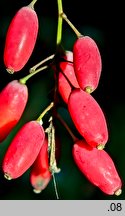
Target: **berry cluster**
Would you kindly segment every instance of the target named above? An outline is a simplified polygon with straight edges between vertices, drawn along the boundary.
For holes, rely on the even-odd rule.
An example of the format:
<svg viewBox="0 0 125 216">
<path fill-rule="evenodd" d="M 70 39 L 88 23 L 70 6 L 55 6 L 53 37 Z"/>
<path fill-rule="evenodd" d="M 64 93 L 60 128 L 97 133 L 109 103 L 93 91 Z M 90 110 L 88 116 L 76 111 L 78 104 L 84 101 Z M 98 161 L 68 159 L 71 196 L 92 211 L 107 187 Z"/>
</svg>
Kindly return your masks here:
<svg viewBox="0 0 125 216">
<path fill-rule="evenodd" d="M 21 176 L 30 168 L 30 182 L 33 188 L 34 192 L 38 193 L 45 189 L 50 181 L 54 174 L 60 172 L 57 163 L 60 157 L 60 144 L 56 130 L 56 119 L 60 120 L 64 127 L 72 134 L 71 130 L 59 114 L 58 109 L 63 101 L 79 134 L 80 139 L 72 135 L 73 140 L 72 155 L 77 166 L 87 179 L 105 193 L 111 195 L 121 195 L 122 182 L 117 171 L 114 163 L 112 159 L 104 149 L 105 146 L 108 141 L 108 129 L 105 116 L 99 104 L 93 97 L 91 93 L 98 87 L 102 69 L 102 62 L 100 53 L 96 43 L 91 37 L 82 35 L 69 20 L 63 10 L 62 5 L 62 1 L 58 0 L 58 13 L 57 46 L 56 52 L 40 62 L 31 68 L 28 75 L 18 80 L 13 80 L 6 85 L 0 94 L 0 143 L 5 139 L 17 124 L 21 118 L 26 106 L 28 99 L 28 88 L 26 83 L 32 76 L 50 67 L 54 72 L 54 77 L 55 83 L 52 100 L 48 106 L 39 116 L 36 120 L 29 121 L 23 125 L 17 133 L 8 147 L 2 162 L 2 167 L 5 178 L 9 180 L 17 178 Z M 23 7 L 16 13 L 9 26 L 6 37 L 4 52 L 4 62 L 7 72 L 14 74 L 21 70 L 27 63 L 35 47 L 39 26 L 38 17 L 34 9 L 34 6 L 37 0 L 33 0 L 28 6 Z M 62 28 L 62 21 L 65 20 L 76 34 L 77 38 L 73 46 L 72 51 L 66 50 L 61 46 Z M 44 116 L 49 112 L 49 118 L 44 125 Z"/>
</svg>

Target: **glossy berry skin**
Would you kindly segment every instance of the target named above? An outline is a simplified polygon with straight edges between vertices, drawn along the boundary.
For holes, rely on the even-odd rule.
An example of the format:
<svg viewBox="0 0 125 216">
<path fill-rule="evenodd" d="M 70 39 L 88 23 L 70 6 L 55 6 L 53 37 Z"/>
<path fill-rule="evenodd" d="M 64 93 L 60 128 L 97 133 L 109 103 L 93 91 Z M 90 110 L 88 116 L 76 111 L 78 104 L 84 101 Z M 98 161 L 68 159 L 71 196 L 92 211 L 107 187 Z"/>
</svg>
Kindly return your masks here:
<svg viewBox="0 0 125 216">
<path fill-rule="evenodd" d="M 95 147 L 104 147 L 108 139 L 108 132 L 106 120 L 102 110 L 99 105 L 96 101 L 91 95 L 80 89 L 76 89 L 71 92 L 68 102 L 68 109 L 72 119 L 76 127 L 79 132 L 85 139 L 90 146 Z"/>
<path fill-rule="evenodd" d="M 68 103 L 68 99 L 72 89 L 72 86 L 76 88 L 79 88 L 79 85 L 76 78 L 74 70 L 73 61 L 73 53 L 70 51 L 66 51 L 65 54 L 65 56 L 63 57 L 65 61 L 61 61 L 59 67 L 60 65 L 60 70 L 63 72 L 59 72 L 58 83 L 58 90 L 65 103 Z M 63 74 L 64 72 L 65 76 Z M 70 62 L 65 62 L 68 61 Z M 67 80 L 66 78 L 67 76 Z M 69 79 L 69 83 L 68 81 Z M 71 82 L 71 86 L 70 84 Z"/>
<path fill-rule="evenodd" d="M 73 157 L 76 164 L 80 170 L 86 177 L 91 183 L 98 187 L 105 193 L 109 195 L 114 195 L 112 194 L 120 195 L 121 193 L 121 191 L 122 183 L 117 171 L 114 163 L 112 159 L 107 152 L 103 150 L 99 151 L 98 149 L 90 147 L 84 140 L 78 140 L 73 146 Z"/>
<path fill-rule="evenodd" d="M 78 83 L 79 83 L 80 88 L 84 90 L 84 91 L 88 91 L 90 93 L 94 91 L 97 87 L 99 82 L 100 77 L 102 68 L 102 64 L 101 57 L 99 50 L 94 40 L 91 38 L 87 36 L 81 37 L 79 37 L 74 44 L 73 49 L 73 58 L 74 68 Z"/>
<path fill-rule="evenodd" d="M 19 130 L 14 138 L 10 144 L 5 154 L 2 165 L 2 168 L 5 176 L 8 180 L 17 178 L 19 177 L 28 170 L 28 169 L 33 163 L 37 157 L 42 146 L 45 138 L 45 133 L 43 127 L 36 121 L 30 121 L 22 126 L 20 130 Z"/>
<path fill-rule="evenodd" d="M 26 106 L 28 98 L 28 90 L 26 85 L 22 84 L 17 80 L 13 80 L 4 87 L 0 94 L 0 142 L 4 140 L 11 131 L 16 125 L 20 119 Z"/>
<path fill-rule="evenodd" d="M 6 67 L 8 72 L 11 73 L 17 72 L 21 70 L 25 65 L 29 59 L 33 51 L 36 41 L 38 33 L 38 18 L 36 13 L 30 6 L 27 6 L 23 7 L 19 10 L 18 11 L 13 18 L 9 26 L 6 37 L 4 52 L 4 63 Z"/>
<path fill-rule="evenodd" d="M 52 176 L 51 177 L 51 172 L 49 170 L 49 163 L 48 146 L 48 140 L 49 139 L 45 138 L 44 142 L 38 155 L 36 159 L 31 168 L 30 177 L 30 182 L 34 189 L 34 192 L 38 193 L 39 192 L 40 192 L 45 189 L 50 181 Z"/>
</svg>

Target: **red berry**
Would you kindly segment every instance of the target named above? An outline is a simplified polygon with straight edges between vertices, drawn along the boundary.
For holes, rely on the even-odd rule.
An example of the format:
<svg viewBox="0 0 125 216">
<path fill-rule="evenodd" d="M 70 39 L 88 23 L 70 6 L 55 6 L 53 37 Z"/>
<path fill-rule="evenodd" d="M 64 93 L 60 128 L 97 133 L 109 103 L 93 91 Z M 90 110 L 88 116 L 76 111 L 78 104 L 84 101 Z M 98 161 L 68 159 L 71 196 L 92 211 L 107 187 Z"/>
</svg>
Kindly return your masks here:
<svg viewBox="0 0 125 216">
<path fill-rule="evenodd" d="M 58 84 L 58 89 L 60 94 L 65 102 L 66 103 L 68 103 L 68 99 L 71 92 L 71 87 L 72 84 L 75 88 L 79 88 L 79 85 L 76 79 L 75 72 L 74 73 L 73 58 L 73 53 L 70 51 L 66 51 L 64 56 L 62 57 L 66 60 L 61 62 L 60 63 L 60 69 L 63 71 L 59 73 Z M 63 74 L 64 72 L 65 76 Z M 66 78 L 67 76 L 67 80 Z M 69 83 L 68 81 L 69 79 Z M 71 85 L 69 84 L 71 83 Z"/>
<path fill-rule="evenodd" d="M 10 144 L 5 154 L 2 165 L 3 171 L 5 176 L 8 180 L 13 179 L 14 179 L 21 176 L 24 172 L 28 170 L 28 169 L 33 163 L 37 157 L 42 146 L 45 138 L 45 134 L 42 126 L 36 121 L 30 121 L 22 126 L 22 127 L 18 132 Z"/>
<path fill-rule="evenodd" d="M 69 97 L 69 96 L 71 92 L 72 89 L 70 85 L 62 73 L 60 71 L 58 79 L 58 90 L 62 98 L 67 105 Z"/>
<path fill-rule="evenodd" d="M 88 179 L 91 183 L 98 187 L 105 193 L 110 195 L 117 194 L 115 195 L 120 195 L 121 193 L 121 189 L 122 183 L 115 166 L 113 161 L 111 157 L 109 156 L 107 152 L 103 150 L 99 151 L 98 149 L 90 147 L 85 141 L 81 140 L 80 140 L 76 142 L 73 147 L 73 155 L 75 162 L 80 170 Z"/>
<path fill-rule="evenodd" d="M 80 89 L 74 89 L 70 95 L 68 102 L 68 108 L 72 119 L 76 127 L 80 134 L 84 137 L 88 144 L 92 146 L 93 147 L 103 148 L 106 143 L 108 139 L 108 131 L 105 117 L 99 105 L 96 101 L 91 95 Z"/>
<path fill-rule="evenodd" d="M 74 68 L 75 72 L 80 88 L 90 93 L 96 89 L 98 85 L 102 68 L 102 65 L 100 53 L 96 44 L 94 40 L 91 38 L 87 36 L 83 37 L 81 37 L 77 39 L 73 47 L 73 56 Z"/>
<path fill-rule="evenodd" d="M 18 122 L 21 117 L 24 110 L 25 109 L 28 98 L 28 90 L 26 85 L 20 83 L 16 80 L 14 80 L 7 84 L 7 86 L 1 91 L 0 96 L 0 142 L 3 141 L 10 132 Z"/>
<path fill-rule="evenodd" d="M 21 70 L 25 65 L 29 59 L 31 55 L 35 45 L 37 37 L 38 31 L 38 18 L 36 13 L 33 9 L 33 8 L 29 6 L 24 6 L 26 7 L 23 7 L 16 13 L 11 22 L 8 29 L 6 37 L 4 53 L 4 62 L 8 72 L 11 73 L 13 73 Z"/>
<path fill-rule="evenodd" d="M 60 64 L 60 68 L 62 71 L 66 76 L 70 82 L 75 88 L 79 88 L 79 85 L 76 78 L 73 65 L 73 53 L 70 51 L 66 51 L 64 56 L 63 57 L 65 61 L 61 61 Z"/>
<path fill-rule="evenodd" d="M 44 142 L 38 155 L 36 160 L 35 161 L 32 167 L 31 166 L 30 178 L 30 182 L 34 189 L 34 192 L 38 193 L 39 192 L 40 192 L 45 189 L 51 179 L 51 174 L 49 170 L 49 162 L 48 145 L 48 140 L 49 139 L 45 138 Z"/>
</svg>

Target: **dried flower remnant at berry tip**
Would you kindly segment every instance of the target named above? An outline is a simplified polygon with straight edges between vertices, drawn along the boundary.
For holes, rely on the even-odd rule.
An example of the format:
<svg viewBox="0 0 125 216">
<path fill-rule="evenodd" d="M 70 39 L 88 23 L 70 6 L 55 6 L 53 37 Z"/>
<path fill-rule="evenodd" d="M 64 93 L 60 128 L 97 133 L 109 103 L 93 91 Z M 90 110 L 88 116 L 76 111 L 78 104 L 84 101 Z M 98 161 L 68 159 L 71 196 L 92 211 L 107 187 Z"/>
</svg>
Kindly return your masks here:
<svg viewBox="0 0 125 216">
<path fill-rule="evenodd" d="M 8 173 L 4 173 L 4 178 L 6 178 L 8 180 L 12 180 L 12 178 L 10 174 Z"/>
</svg>

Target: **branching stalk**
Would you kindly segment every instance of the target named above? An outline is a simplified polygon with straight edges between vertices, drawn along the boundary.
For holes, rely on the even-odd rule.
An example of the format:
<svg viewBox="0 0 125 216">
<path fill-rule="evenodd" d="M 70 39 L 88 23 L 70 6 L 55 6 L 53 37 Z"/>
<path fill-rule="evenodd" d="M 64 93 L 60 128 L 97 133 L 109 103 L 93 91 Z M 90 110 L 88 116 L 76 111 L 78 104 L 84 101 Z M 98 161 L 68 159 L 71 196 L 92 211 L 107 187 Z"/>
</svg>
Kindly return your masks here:
<svg viewBox="0 0 125 216">
<path fill-rule="evenodd" d="M 67 23 L 75 33 L 78 38 L 83 36 L 77 29 L 73 24 L 67 17 L 65 13 L 62 13 L 61 16 Z"/>
<path fill-rule="evenodd" d="M 36 121 L 40 122 L 47 112 L 53 108 L 54 104 L 54 102 L 51 102 L 50 105 L 45 108 L 45 109 L 37 119 Z"/>
<path fill-rule="evenodd" d="M 24 77 L 20 79 L 19 78 L 19 82 L 22 84 L 25 84 L 27 81 L 28 80 L 33 76 L 38 73 L 48 68 L 47 64 L 46 66 L 40 68 L 32 73 L 31 73 Z"/>
<path fill-rule="evenodd" d="M 53 54 L 49 56 L 35 65 L 31 68 L 30 68 L 29 72 L 32 73 L 40 66 L 50 60 L 54 58 L 55 54 Z"/>
</svg>

